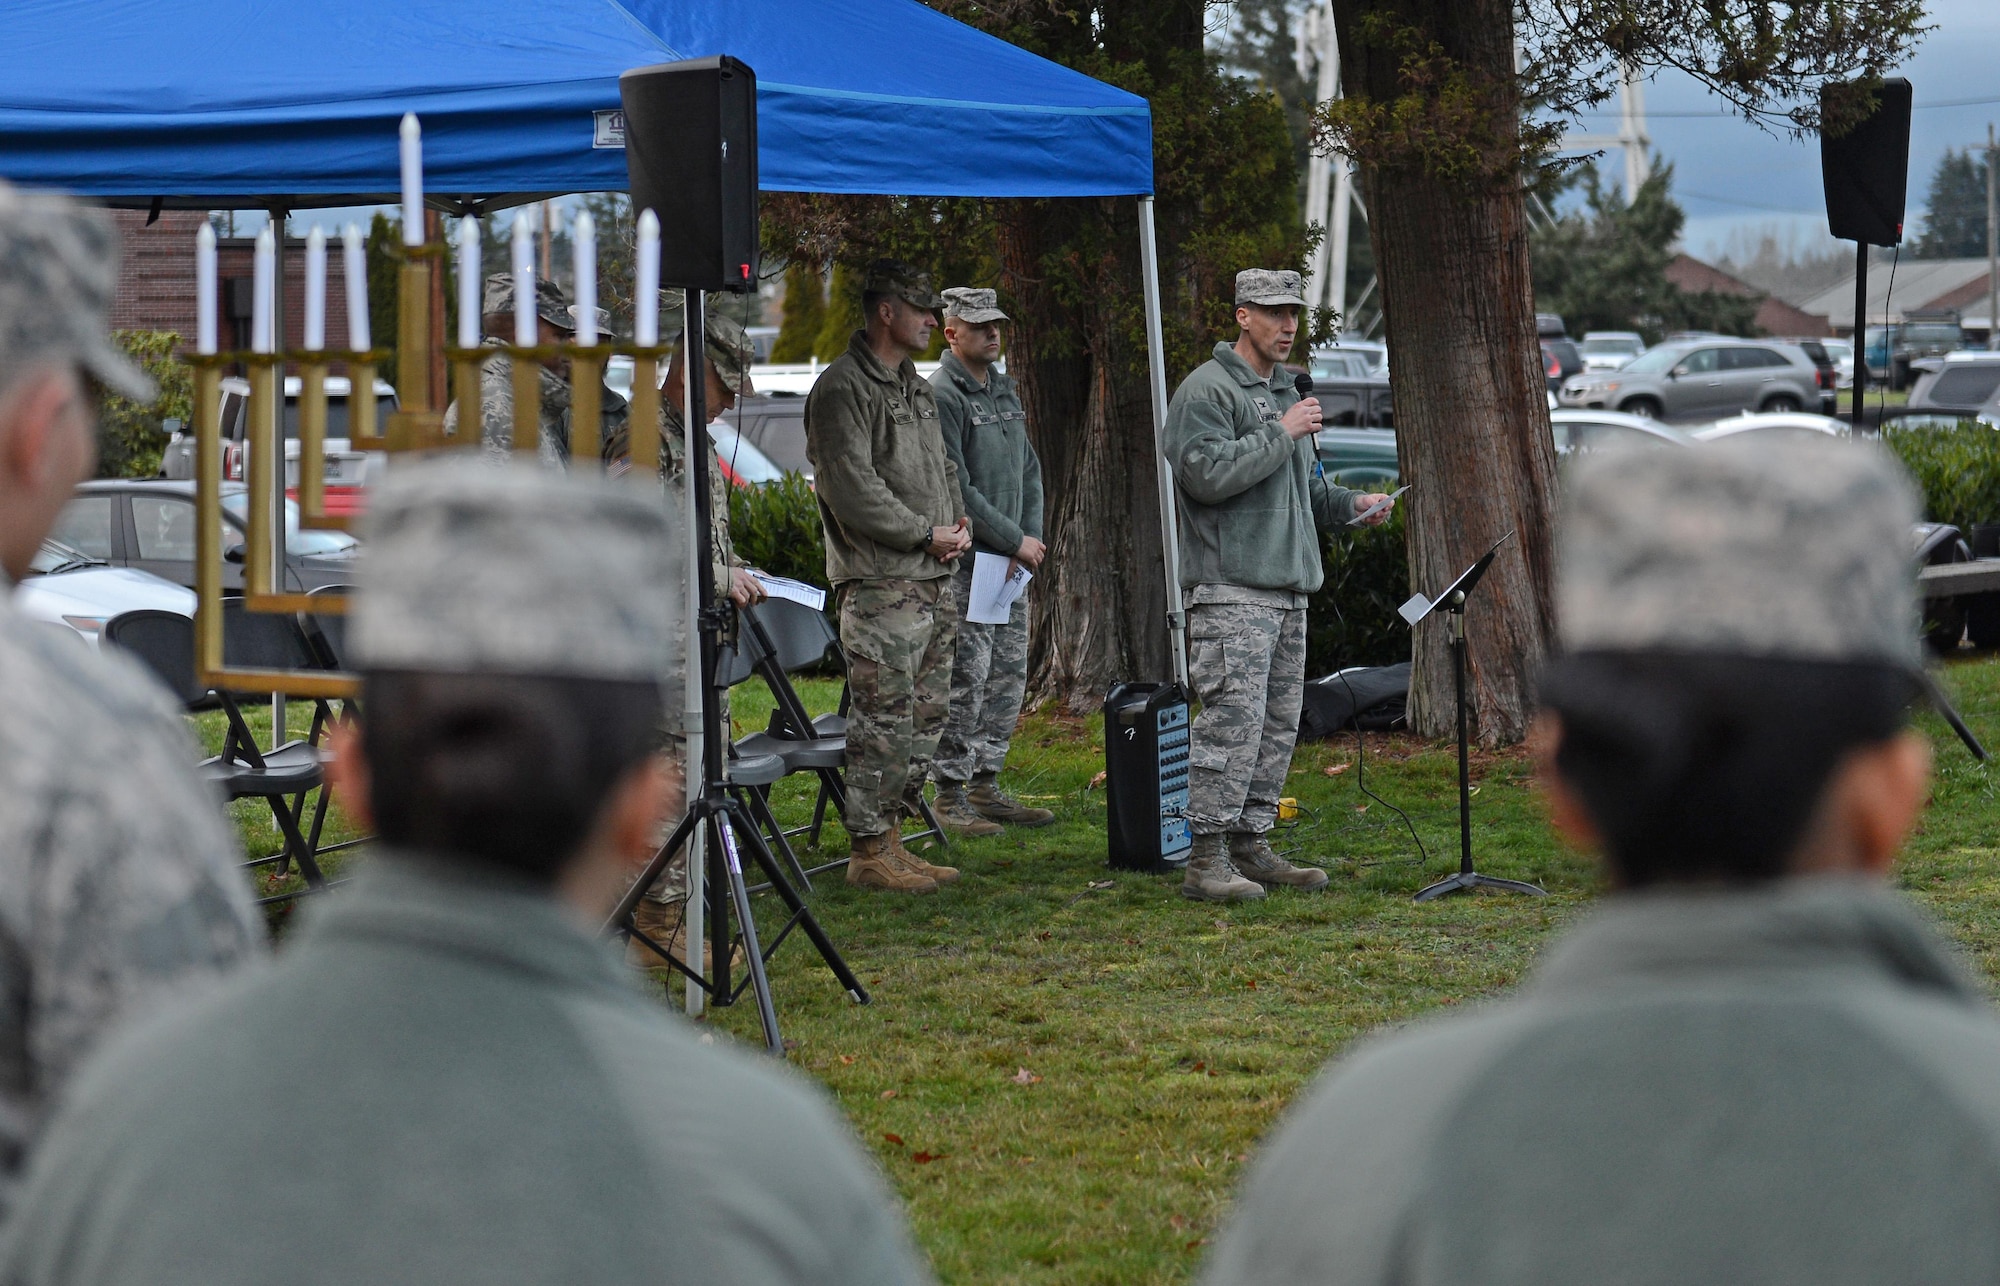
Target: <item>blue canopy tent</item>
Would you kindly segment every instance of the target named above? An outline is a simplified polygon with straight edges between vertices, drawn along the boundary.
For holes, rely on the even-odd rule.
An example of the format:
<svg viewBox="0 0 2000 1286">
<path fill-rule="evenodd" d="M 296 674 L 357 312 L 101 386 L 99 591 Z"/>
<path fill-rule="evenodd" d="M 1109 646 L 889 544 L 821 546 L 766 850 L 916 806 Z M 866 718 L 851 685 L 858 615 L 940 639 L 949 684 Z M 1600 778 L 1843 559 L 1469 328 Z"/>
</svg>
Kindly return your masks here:
<svg viewBox="0 0 2000 1286">
<path fill-rule="evenodd" d="M 1144 100 L 1036 56 L 908 0 L 376 0 L 278 6 L 267 0 L 15 0 L 0 8 L 0 47 L 8 50 L 9 73 L 0 84 L 0 176 L 127 204 L 312 206 L 389 201 L 397 192 L 395 125 L 406 110 L 424 121 L 427 185 L 447 208 L 474 209 L 551 193 L 624 189 L 623 153 L 603 135 L 599 115 L 619 108 L 618 73 L 633 67 L 729 52 L 759 75 L 760 174 L 766 190 L 953 196 L 1143 195 L 1152 191 L 1150 115 Z"/>
<path fill-rule="evenodd" d="M 1146 102 L 906 0 L 320 0 L 11 0 L 0 8 L 0 42 L 9 70 L 0 81 L 0 177 L 129 206 L 287 209 L 393 201 L 398 188 L 397 123 L 406 111 L 422 119 L 428 200 L 446 212 L 477 213 L 550 194 L 627 188 L 624 154 L 613 133 L 621 71 L 726 52 L 758 74 L 760 177 L 765 190 L 998 197 L 1137 196 L 1157 445 L 1167 404 L 1153 220 L 1151 119 Z M 1172 477 L 1161 455 L 1158 471 L 1170 626 L 1176 676 L 1186 682 Z"/>
</svg>

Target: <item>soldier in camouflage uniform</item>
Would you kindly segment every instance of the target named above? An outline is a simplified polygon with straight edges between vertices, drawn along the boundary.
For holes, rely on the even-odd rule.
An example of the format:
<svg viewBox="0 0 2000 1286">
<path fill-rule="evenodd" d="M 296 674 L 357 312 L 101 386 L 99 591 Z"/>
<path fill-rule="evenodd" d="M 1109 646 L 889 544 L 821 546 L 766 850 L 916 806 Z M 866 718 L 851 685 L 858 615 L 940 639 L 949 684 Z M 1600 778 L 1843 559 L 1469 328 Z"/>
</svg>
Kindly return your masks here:
<svg viewBox="0 0 2000 1286">
<path fill-rule="evenodd" d="M 155 395 L 151 383 L 107 341 L 105 326 L 117 274 L 115 232 L 109 219 L 52 196 L 24 193 L 0 183 L 0 998 L 0 1215 L 11 1209 L 23 1156 L 80 1058 L 120 1015 L 157 1009 L 166 994 L 215 977 L 260 951 L 264 934 L 237 864 L 241 853 L 219 796 L 195 771 L 200 755 L 177 706 L 150 673 L 110 646 L 95 651 L 65 629 L 27 619 L 10 604 L 13 582 L 26 574 L 52 521 L 94 464 L 95 400 L 102 388 L 145 403 Z"/>
<path fill-rule="evenodd" d="M 974 549 L 1019 563 L 1038 573 L 1042 563 L 1043 482 L 1039 460 L 1028 437 L 1025 412 L 1012 378 L 994 368 L 1001 349 L 1000 323 L 1007 320 L 992 289 L 956 288 L 945 290 L 944 325 L 949 347 L 932 379 L 946 451 L 957 471 L 965 507 L 977 533 Z M 966 620 L 974 558 L 961 558 L 954 576 L 959 618 L 948 715 L 934 766 L 938 784 L 936 817 L 946 827 L 965 834 L 998 834 L 1001 823 L 1034 827 L 1052 823 L 1053 811 L 1021 804 L 1004 793 L 997 784 L 1020 715 L 1027 674 L 1028 629 L 1026 596 L 1015 599 L 1007 624 L 993 625 Z"/>
<path fill-rule="evenodd" d="M 570 457 L 571 387 L 568 359 L 554 358 L 545 361 L 540 372 L 540 422 L 539 455 L 543 463 L 562 468 Z M 501 456 L 511 452 L 513 441 L 513 403 L 512 360 L 503 354 L 496 354 L 481 365 L 482 442 L 487 453 Z M 485 345 L 511 344 L 514 324 L 515 280 L 511 273 L 497 273 L 487 277 L 482 304 Z M 545 278 L 536 278 L 536 304 L 540 344 L 551 345 L 571 340 L 577 326 L 573 313 L 559 286 Z M 445 411 L 444 428 L 447 433 L 456 433 L 459 409 L 455 400 Z M 620 399 L 607 390 L 602 402 L 606 419 L 618 413 Z"/>
<path fill-rule="evenodd" d="M 1290 351 L 1304 305 L 1301 278 L 1296 272 L 1251 269 L 1235 280 L 1239 339 L 1215 344 L 1214 355 L 1177 388 L 1167 412 L 1166 449 L 1178 486 L 1182 583 L 1188 608 L 1189 676 L 1202 707 L 1191 730 L 1189 811 L 1194 840 L 1181 891 L 1195 900 L 1261 899 L 1268 883 L 1315 890 L 1328 883 L 1324 870 L 1296 866 L 1275 854 L 1268 841 L 1294 746 L 1303 697 L 1307 599 L 1323 582 L 1317 526 L 1340 525 L 1384 498 L 1328 484 L 1318 467 L 1313 436 L 1321 420 L 1317 400 L 1302 400 L 1278 365 Z"/>
<path fill-rule="evenodd" d="M 940 303 L 926 274 L 904 263 L 884 260 L 869 266 L 862 291 L 865 327 L 817 380 L 808 398 L 805 419 L 808 450 L 825 531 L 827 576 L 836 593 L 840 636 L 848 656 L 851 709 L 847 740 L 845 824 L 852 842 L 847 881 L 862 887 L 926 894 L 958 877 L 956 869 L 928 864 L 901 844 L 900 818 L 915 805 L 905 792 L 920 791 L 947 712 L 957 616 L 950 579 L 953 563 L 970 551 L 971 534 L 955 470 L 941 440 L 934 390 L 917 375 L 911 356 L 927 348 Z"/>
</svg>

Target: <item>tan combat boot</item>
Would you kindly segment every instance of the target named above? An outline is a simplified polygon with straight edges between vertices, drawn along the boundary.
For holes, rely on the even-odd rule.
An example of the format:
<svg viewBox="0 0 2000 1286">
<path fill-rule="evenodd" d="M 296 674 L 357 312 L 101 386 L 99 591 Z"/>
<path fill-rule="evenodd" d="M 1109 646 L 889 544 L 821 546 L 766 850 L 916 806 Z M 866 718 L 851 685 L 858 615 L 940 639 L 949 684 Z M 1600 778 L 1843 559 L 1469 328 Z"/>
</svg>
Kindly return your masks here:
<svg viewBox="0 0 2000 1286">
<path fill-rule="evenodd" d="M 964 784 L 941 778 L 932 810 L 940 825 L 953 834 L 979 837 L 1000 835 L 1004 832 L 1002 826 L 984 817 L 970 800 Z M 921 816 L 913 808 L 912 815 Z"/>
<path fill-rule="evenodd" d="M 1000 790 L 997 784 L 997 774 L 986 773 L 977 775 L 966 797 L 973 811 L 992 822 L 1025 827 L 1039 827 L 1055 822 L 1055 814 L 1048 809 L 1023 805 Z"/>
<path fill-rule="evenodd" d="M 685 963 L 686 933 L 683 901 L 661 902 L 642 897 L 633 911 L 633 927 L 648 939 L 665 947 L 677 961 Z M 669 967 L 669 961 L 635 937 L 629 937 L 626 944 L 626 961 L 632 966 L 644 969 Z"/>
<path fill-rule="evenodd" d="M 933 893 L 938 887 L 937 881 L 906 864 L 897 854 L 892 832 L 879 835 L 852 837 L 846 880 L 849 885 L 862 888 L 920 894 Z"/>
<path fill-rule="evenodd" d="M 939 886 L 957 881 L 960 877 L 960 871 L 954 867 L 937 865 L 927 862 L 915 852 L 903 844 L 899 828 L 894 828 L 884 837 L 889 841 L 895 856 L 906 868 L 932 880 Z"/>
<path fill-rule="evenodd" d="M 1255 900 L 1264 898 L 1267 894 L 1261 885 L 1243 876 L 1231 862 L 1225 835 L 1195 835 L 1192 850 L 1186 864 L 1181 895 L 1194 900 L 1217 901 Z"/>
<path fill-rule="evenodd" d="M 1319 868 L 1297 866 L 1276 854 L 1264 834 L 1232 833 L 1229 837 L 1229 856 L 1236 868 L 1248 878 L 1265 885 L 1277 884 L 1306 891 L 1323 889 L 1330 881 L 1327 872 Z"/>
</svg>

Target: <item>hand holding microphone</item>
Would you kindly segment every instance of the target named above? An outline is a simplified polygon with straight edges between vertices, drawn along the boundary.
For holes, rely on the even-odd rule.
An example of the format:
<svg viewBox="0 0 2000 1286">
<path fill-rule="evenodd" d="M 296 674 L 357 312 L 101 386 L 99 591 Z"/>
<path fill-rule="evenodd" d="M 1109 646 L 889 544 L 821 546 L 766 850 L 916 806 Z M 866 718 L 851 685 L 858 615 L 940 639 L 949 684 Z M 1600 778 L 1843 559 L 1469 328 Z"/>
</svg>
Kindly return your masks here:
<svg viewBox="0 0 2000 1286">
<path fill-rule="evenodd" d="M 1283 415 L 1280 422 L 1288 436 L 1295 441 L 1314 433 L 1322 426 L 1322 412 L 1318 401 L 1311 396 L 1314 386 L 1312 378 L 1309 374 L 1301 373 L 1295 378 L 1294 385 L 1301 399 Z"/>
</svg>

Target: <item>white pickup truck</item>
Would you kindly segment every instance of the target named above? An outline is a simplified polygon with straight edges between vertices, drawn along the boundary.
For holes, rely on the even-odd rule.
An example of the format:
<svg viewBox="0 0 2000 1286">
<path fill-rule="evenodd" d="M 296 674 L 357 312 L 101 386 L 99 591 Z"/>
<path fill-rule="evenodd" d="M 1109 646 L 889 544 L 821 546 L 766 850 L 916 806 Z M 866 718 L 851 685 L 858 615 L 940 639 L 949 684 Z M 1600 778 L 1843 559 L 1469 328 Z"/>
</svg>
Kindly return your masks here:
<svg viewBox="0 0 2000 1286">
<path fill-rule="evenodd" d="M 381 475 L 386 457 L 380 452 L 352 451 L 348 431 L 350 380 L 344 376 L 328 376 L 325 382 L 327 401 L 327 426 L 324 450 L 327 511 L 335 514 L 358 510 L 361 491 Z M 223 449 L 223 473 L 226 480 L 243 480 L 247 474 L 246 432 L 250 386 L 246 379 L 231 376 L 221 380 L 219 416 Z M 303 381 L 295 375 L 284 380 L 283 428 L 286 441 L 286 487 L 295 495 L 299 478 L 299 401 Z M 183 480 L 194 478 L 195 435 L 184 429 L 173 434 L 162 456 L 161 477 Z M 398 406 L 393 386 L 378 378 L 375 382 L 378 423 Z"/>
</svg>

